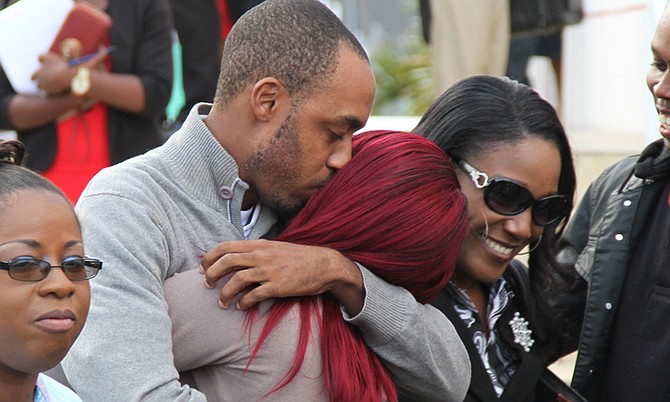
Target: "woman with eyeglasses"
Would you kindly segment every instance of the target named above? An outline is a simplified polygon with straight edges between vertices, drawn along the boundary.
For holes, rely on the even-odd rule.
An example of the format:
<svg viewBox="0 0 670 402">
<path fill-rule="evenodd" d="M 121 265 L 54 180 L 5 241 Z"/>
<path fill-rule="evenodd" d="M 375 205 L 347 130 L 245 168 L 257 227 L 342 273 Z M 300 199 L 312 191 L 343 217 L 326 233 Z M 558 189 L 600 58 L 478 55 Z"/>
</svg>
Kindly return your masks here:
<svg viewBox="0 0 670 402">
<path fill-rule="evenodd" d="M 442 310 L 454 324 L 469 352 L 472 365 L 472 381 L 465 401 L 541 401 L 537 387 L 541 374 L 548 364 L 575 347 L 559 335 L 561 330 L 571 331 L 562 324 L 561 310 L 551 305 L 562 284 L 572 280 L 554 260 L 554 245 L 571 210 L 575 188 L 575 174 L 568 140 L 554 108 L 529 87 L 506 78 L 475 76 L 459 81 L 433 103 L 413 131 L 433 141 L 447 153 L 458 167 L 457 175 L 468 200 L 468 230 L 460 252 L 454 275 L 433 304 Z M 514 258 L 528 246 L 530 250 L 529 269 Z"/>
<path fill-rule="evenodd" d="M 70 389 L 41 373 L 57 365 L 68 351 L 83 328 L 89 309 L 90 293 L 88 280 L 94 277 L 103 265 L 99 260 L 85 257 L 80 228 L 72 206 L 63 193 L 45 178 L 19 165 L 24 155 L 23 143 L 15 141 L 0 142 L 0 397 L 0 401 L 26 402 L 39 401 L 81 401 Z"/>
</svg>

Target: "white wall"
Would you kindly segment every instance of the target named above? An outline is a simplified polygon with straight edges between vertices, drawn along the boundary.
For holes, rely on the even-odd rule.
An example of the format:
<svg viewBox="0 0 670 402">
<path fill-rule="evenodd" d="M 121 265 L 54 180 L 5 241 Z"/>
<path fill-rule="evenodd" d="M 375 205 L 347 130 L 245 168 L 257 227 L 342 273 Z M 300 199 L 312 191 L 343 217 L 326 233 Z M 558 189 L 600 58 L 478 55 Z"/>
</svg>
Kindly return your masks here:
<svg viewBox="0 0 670 402">
<path fill-rule="evenodd" d="M 643 137 L 645 142 L 658 137 L 658 124 L 652 98 L 646 86 L 645 77 L 651 61 L 650 43 L 659 15 L 666 0 L 584 0 L 585 17 L 583 23 L 565 29 L 563 47 L 564 73 L 562 113 L 566 127 L 615 135 L 620 134 Z"/>
<path fill-rule="evenodd" d="M 658 122 L 651 95 L 646 87 L 645 76 L 651 62 L 650 44 L 658 19 L 667 0 L 583 0 L 585 16 L 581 24 L 565 28 L 563 42 L 563 98 L 560 105 L 551 66 L 547 59 L 536 57 L 531 59 L 529 74 L 532 84 L 540 93 L 560 110 L 563 122 L 569 132 L 584 137 L 590 135 L 597 138 L 596 147 L 602 143 L 605 153 L 608 147 L 621 147 L 622 135 L 627 148 L 634 147 L 658 138 Z M 375 128 L 381 124 L 395 123 L 384 128 L 408 129 L 407 123 L 373 118 L 369 125 Z M 333 2 L 351 3 L 360 6 L 361 0 L 334 0 Z"/>
</svg>

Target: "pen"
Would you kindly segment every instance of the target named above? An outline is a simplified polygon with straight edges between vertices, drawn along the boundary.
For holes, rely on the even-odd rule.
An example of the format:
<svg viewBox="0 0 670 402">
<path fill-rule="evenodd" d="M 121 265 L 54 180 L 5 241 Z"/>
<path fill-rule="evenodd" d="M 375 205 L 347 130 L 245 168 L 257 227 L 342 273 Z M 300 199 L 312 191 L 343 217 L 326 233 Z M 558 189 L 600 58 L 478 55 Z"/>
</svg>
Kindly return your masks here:
<svg viewBox="0 0 670 402">
<path fill-rule="evenodd" d="M 99 51 L 97 51 L 92 53 L 70 60 L 68 63 L 69 66 L 74 66 L 89 60 L 96 56 L 97 55 Z M 115 50 L 116 46 L 111 45 L 113 46 L 106 47 L 105 50 L 107 54 L 111 53 Z"/>
</svg>

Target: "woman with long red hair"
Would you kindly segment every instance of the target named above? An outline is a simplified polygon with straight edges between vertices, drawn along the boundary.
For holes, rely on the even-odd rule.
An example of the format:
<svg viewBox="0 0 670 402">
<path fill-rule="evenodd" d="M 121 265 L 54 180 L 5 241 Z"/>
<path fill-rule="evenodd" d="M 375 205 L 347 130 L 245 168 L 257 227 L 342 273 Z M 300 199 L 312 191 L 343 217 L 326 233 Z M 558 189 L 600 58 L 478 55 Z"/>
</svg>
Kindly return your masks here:
<svg viewBox="0 0 670 402">
<path fill-rule="evenodd" d="M 182 381 L 190 384 L 206 394 L 209 401 L 225 400 L 394 401 L 398 398 L 391 377 L 380 361 L 363 341 L 358 329 L 347 324 L 342 317 L 339 304 L 329 295 L 289 298 L 263 302 L 250 312 L 220 309 L 213 301 L 226 279 L 220 281 L 218 290 L 204 288 L 202 277 L 194 270 L 177 275 L 165 282 L 165 292 L 173 325 L 173 349 L 175 365 L 182 375 Z M 450 280 L 465 232 L 466 201 L 449 158 L 432 142 L 414 134 L 383 131 L 375 131 L 354 136 L 352 160 L 311 198 L 305 207 L 287 226 L 277 240 L 336 249 L 352 260 L 362 264 L 387 282 L 404 287 L 421 303 L 429 303 Z"/>
</svg>

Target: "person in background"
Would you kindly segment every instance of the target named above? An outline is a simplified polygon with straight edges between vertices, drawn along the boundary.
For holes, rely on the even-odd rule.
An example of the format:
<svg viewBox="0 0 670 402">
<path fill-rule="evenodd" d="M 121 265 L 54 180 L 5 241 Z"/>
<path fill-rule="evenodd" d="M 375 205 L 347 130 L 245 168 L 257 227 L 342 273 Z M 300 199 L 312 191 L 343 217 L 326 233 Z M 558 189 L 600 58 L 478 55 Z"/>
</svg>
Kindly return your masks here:
<svg viewBox="0 0 670 402">
<path fill-rule="evenodd" d="M 411 294 L 403 288 L 386 283 L 333 249 L 275 241 L 249 242 L 262 237 L 272 238 L 351 157 L 352 134 L 366 124 L 375 96 L 375 81 L 366 53 L 356 38 L 326 6 L 316 0 L 267 0 L 238 19 L 227 38 L 214 104 L 199 103 L 192 109 L 183 126 L 165 144 L 145 154 L 101 171 L 91 182 L 76 205 L 88 247 L 109 266 L 93 284 L 94 299 L 86 328 L 62 364 L 67 380 L 85 400 L 108 401 L 158 400 L 163 401 L 203 401 L 205 395 L 180 383 L 172 349 L 171 323 L 164 296 L 163 282 L 176 273 L 198 268 L 212 268 L 205 261 L 217 261 L 206 282 L 214 286 L 214 273 L 231 260 L 238 270 L 222 289 L 221 306 L 230 307 L 228 296 L 252 283 L 254 288 L 236 301 L 242 309 L 268 298 L 333 294 L 348 322 L 359 327 L 368 346 L 380 357 L 397 382 L 437 398 L 457 400 L 463 397 L 470 376 L 466 352 L 451 324 L 437 309 L 423 310 Z M 91 378 L 91 372 L 105 372 L 104 376 Z M 211 303 L 217 304 L 216 291 Z"/>
<path fill-rule="evenodd" d="M 42 373 L 54 366 L 63 358 L 83 328 L 89 308 L 90 292 L 88 279 L 93 278 L 102 266 L 101 261 L 85 256 L 80 228 L 72 206 L 62 192 L 46 179 L 20 165 L 24 154 L 24 145 L 16 141 L 5 141 L 0 144 L 0 230 L 0 342 L 0 400 L 16 402 L 67 402 L 82 401 L 71 390 Z"/>
<path fill-rule="evenodd" d="M 559 256 L 560 261 L 575 270 L 583 278 L 579 292 L 573 293 L 586 303 L 581 334 L 572 385 L 591 401 L 666 401 L 670 392 L 666 374 L 670 366 L 670 345 L 667 341 L 666 321 L 670 313 L 668 285 L 670 281 L 670 233 L 667 228 L 670 223 L 670 90 L 670 10 L 666 4 L 651 43 L 652 59 L 646 80 L 659 116 L 659 139 L 648 145 L 640 155 L 631 156 L 606 169 L 590 186 L 576 209 L 563 234 Z"/>
<path fill-rule="evenodd" d="M 202 101 L 212 102 L 215 94 L 223 46 L 233 24 L 247 11 L 264 0 L 203 0 L 196 3 L 188 0 L 170 0 L 175 28 L 181 45 L 182 55 L 181 65 L 183 72 L 184 105 L 176 119 L 177 128 L 182 123 L 194 105 Z M 219 32 L 218 38 L 212 32 Z"/>
<path fill-rule="evenodd" d="M 221 48 L 222 42 L 217 34 L 225 21 L 220 21 L 220 16 L 216 0 L 204 0 L 196 2 L 185 0 L 170 0 L 170 4 L 175 28 L 181 48 L 181 60 L 184 96 L 184 105 L 176 117 L 175 123 L 177 128 L 183 121 L 190 110 L 196 103 L 204 101 L 211 102 L 215 94 L 221 59 Z"/>
<path fill-rule="evenodd" d="M 193 385 L 207 395 L 209 401 L 278 399 L 311 401 L 396 400 L 396 393 L 390 375 L 378 358 L 365 345 L 359 331 L 343 320 L 338 302 L 330 295 L 267 300 L 246 312 L 233 309 L 221 310 L 210 301 L 218 291 L 206 289 L 200 272 L 192 270 L 174 276 L 165 282 L 166 299 L 172 320 L 173 346 L 176 368 L 193 379 Z M 331 247 L 365 266 L 381 278 L 409 290 L 419 302 L 426 303 L 434 298 L 451 276 L 465 231 L 466 202 L 449 159 L 435 144 L 415 134 L 380 131 L 357 134 L 353 140 L 353 159 L 313 196 L 277 239 L 306 245 Z"/>
<path fill-rule="evenodd" d="M 40 57 L 41 67 L 33 76 L 46 96 L 16 93 L 0 68 L 0 129 L 14 129 L 27 149 L 26 165 L 43 174 L 63 190 L 72 202 L 76 202 L 81 192 L 88 182 L 100 169 L 144 152 L 161 144 L 160 123 L 170 96 L 172 80 L 171 30 L 172 25 L 168 0 L 86 0 L 92 5 L 108 13 L 113 21 L 105 45 L 115 45 L 115 52 L 108 54 L 102 50 L 97 57 L 71 67 L 65 58 L 55 53 L 47 53 Z"/>
<path fill-rule="evenodd" d="M 574 332 L 563 324 L 573 322 L 551 303 L 562 289 L 575 279 L 553 259 L 555 244 L 571 209 L 575 188 L 575 173 L 568 139 L 553 108 L 529 87 L 506 78 L 474 76 L 456 83 L 429 107 L 414 131 L 433 141 L 453 159 L 461 186 L 468 199 L 468 230 L 459 255 L 454 276 L 434 302 L 454 324 L 469 353 L 472 367 L 472 379 L 465 401 L 536 401 L 541 372 L 553 361 L 572 350 L 570 335 L 578 332 L 578 323 L 573 323 Z M 529 269 L 515 258 L 525 247 L 530 247 Z M 409 393 L 407 401 L 420 399 Z"/>
<path fill-rule="evenodd" d="M 531 84 L 527 74 L 527 69 L 531 56 L 541 56 L 549 58 L 556 81 L 556 85 L 560 99 L 562 63 L 562 28 L 557 28 L 556 32 L 545 33 L 529 34 L 526 36 L 512 37 L 510 45 L 508 64 L 506 75 L 510 78 L 530 86 Z"/>
<path fill-rule="evenodd" d="M 435 99 L 447 89 L 460 80 L 469 76 L 478 75 L 502 76 L 506 72 L 510 39 L 510 0 L 486 0 L 472 1 L 450 0 L 420 0 L 419 6 L 423 24 L 422 29 L 423 37 L 428 40 L 432 51 L 432 63 Z"/>
<path fill-rule="evenodd" d="M 511 36 L 507 69 L 507 76 L 526 85 L 531 85 L 527 72 L 530 59 L 533 56 L 547 57 L 550 61 L 553 75 L 556 83 L 557 103 L 560 107 L 562 81 L 562 43 L 563 31 L 566 26 L 577 24 L 582 21 L 584 14 L 581 0 L 566 0 L 562 1 L 540 0 L 510 0 Z M 558 111 L 560 115 L 560 109 L 557 105 Z"/>
</svg>

